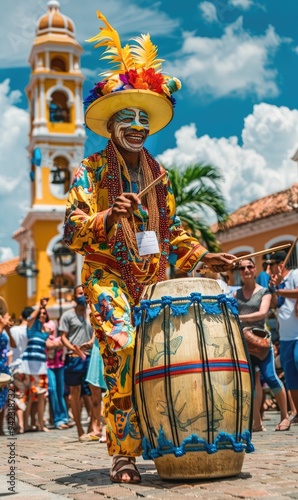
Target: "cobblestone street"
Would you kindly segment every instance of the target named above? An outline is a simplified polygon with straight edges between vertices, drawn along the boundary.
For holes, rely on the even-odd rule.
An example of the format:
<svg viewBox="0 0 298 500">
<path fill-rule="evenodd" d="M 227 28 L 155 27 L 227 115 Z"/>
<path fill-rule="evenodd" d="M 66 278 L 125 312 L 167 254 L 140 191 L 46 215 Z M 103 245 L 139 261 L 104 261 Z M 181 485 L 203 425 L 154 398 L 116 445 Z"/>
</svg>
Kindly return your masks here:
<svg viewBox="0 0 298 500">
<path fill-rule="evenodd" d="M 142 485 L 123 485 L 111 484 L 109 478 L 110 459 L 106 450 L 106 445 L 97 442 L 85 443 L 78 442 L 75 428 L 62 431 L 52 429 L 49 433 L 39 432 L 32 432 L 14 436 L 11 440 L 10 436 L 2 436 L 0 440 L 2 461 L 1 466 L 0 496 L 14 494 L 9 490 L 10 470 L 9 460 L 13 459 L 14 447 L 16 455 L 15 484 L 16 498 L 25 499 L 62 499 L 85 500 L 105 498 L 118 500 L 125 499 L 148 498 L 157 499 L 205 498 L 209 500 L 222 499 L 270 499 L 298 499 L 298 448 L 297 444 L 298 424 L 293 425 L 288 432 L 275 432 L 275 426 L 280 418 L 276 411 L 266 412 L 265 424 L 267 432 L 253 433 L 254 453 L 246 454 L 241 474 L 236 477 L 186 482 L 163 481 L 158 477 L 154 462 L 137 459 L 142 478 Z"/>
</svg>

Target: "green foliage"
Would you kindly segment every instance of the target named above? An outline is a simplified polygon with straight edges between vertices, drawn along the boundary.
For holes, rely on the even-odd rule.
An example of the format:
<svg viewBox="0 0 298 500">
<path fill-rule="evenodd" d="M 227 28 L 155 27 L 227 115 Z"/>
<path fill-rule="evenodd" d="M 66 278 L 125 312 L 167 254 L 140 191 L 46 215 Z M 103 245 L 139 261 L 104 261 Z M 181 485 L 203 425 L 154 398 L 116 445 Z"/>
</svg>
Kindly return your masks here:
<svg viewBox="0 0 298 500">
<path fill-rule="evenodd" d="M 226 222 L 228 215 L 225 199 L 221 192 L 220 185 L 223 178 L 218 168 L 214 166 L 206 164 L 196 164 L 187 167 L 183 170 L 171 166 L 168 170 L 169 177 L 176 201 L 176 210 L 178 215 L 191 234 L 199 238 L 201 242 L 210 251 L 219 251 L 219 243 L 216 239 L 215 235 L 210 228 L 208 224 L 204 221 L 211 212 L 215 215 L 218 223 Z"/>
</svg>

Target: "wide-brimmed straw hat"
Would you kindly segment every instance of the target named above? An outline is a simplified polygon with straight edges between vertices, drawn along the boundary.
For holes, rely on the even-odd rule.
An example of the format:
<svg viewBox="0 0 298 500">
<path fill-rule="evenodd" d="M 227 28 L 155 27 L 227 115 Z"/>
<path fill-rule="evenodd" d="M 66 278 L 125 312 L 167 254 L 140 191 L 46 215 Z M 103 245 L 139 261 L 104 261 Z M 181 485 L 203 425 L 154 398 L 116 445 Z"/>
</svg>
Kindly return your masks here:
<svg viewBox="0 0 298 500">
<path fill-rule="evenodd" d="M 181 88 L 181 82 L 176 78 L 172 78 L 161 73 L 161 65 L 162 59 L 157 59 L 157 48 L 152 42 L 149 34 L 138 37 L 134 39 L 137 45 L 126 45 L 122 48 L 118 33 L 108 22 L 101 12 L 97 10 L 97 17 L 105 23 L 106 28 L 100 28 L 99 34 L 87 41 L 96 43 L 95 47 L 107 47 L 100 59 L 109 59 L 116 65 L 114 69 L 100 74 L 106 78 L 96 84 L 83 103 L 88 106 L 85 113 L 85 123 L 87 127 L 99 135 L 109 138 L 110 134 L 107 128 L 107 122 L 117 112 L 126 108 L 137 108 L 147 113 L 150 127 L 150 135 L 164 128 L 172 119 L 175 100 L 171 94 Z"/>
<path fill-rule="evenodd" d="M 169 100 L 161 95 L 147 90 L 138 89 L 119 91 L 105 95 L 90 104 L 85 115 L 85 122 L 88 128 L 100 135 L 106 137 L 110 137 L 110 133 L 107 128 L 107 123 L 110 117 L 119 111 L 125 108 L 137 108 L 146 112 L 149 118 L 150 130 L 150 135 L 164 128 L 171 120 L 173 116 L 173 107 Z"/>
</svg>

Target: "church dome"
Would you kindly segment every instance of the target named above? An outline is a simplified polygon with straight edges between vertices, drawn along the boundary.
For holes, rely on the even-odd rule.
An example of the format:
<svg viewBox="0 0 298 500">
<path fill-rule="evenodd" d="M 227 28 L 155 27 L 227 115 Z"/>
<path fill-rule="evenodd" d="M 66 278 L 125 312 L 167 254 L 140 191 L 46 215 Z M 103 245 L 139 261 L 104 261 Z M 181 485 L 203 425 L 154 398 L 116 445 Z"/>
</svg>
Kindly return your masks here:
<svg viewBox="0 0 298 500">
<path fill-rule="evenodd" d="M 57 0 L 49 0 L 47 6 L 48 4 L 48 12 L 40 18 L 37 24 L 37 36 L 46 34 L 51 33 L 66 34 L 72 37 L 74 37 L 75 28 L 72 20 L 65 15 L 60 12 L 60 2 Z"/>
</svg>

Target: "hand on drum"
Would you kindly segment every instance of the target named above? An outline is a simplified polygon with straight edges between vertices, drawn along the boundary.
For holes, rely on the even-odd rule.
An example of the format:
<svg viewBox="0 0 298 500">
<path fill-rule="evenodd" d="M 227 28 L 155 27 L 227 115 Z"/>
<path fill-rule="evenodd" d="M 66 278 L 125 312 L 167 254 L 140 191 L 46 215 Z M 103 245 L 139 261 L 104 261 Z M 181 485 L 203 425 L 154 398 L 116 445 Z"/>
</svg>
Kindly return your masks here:
<svg viewBox="0 0 298 500">
<path fill-rule="evenodd" d="M 233 260 L 236 259 L 236 256 L 230 254 L 224 253 L 207 253 L 202 257 L 201 261 L 202 261 L 214 272 L 218 273 L 226 271 L 235 267 L 235 264 L 233 264 Z"/>
</svg>

